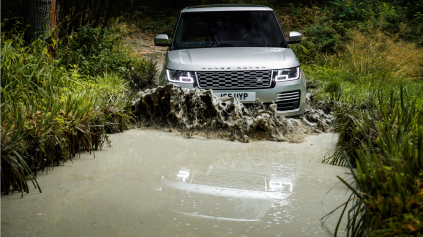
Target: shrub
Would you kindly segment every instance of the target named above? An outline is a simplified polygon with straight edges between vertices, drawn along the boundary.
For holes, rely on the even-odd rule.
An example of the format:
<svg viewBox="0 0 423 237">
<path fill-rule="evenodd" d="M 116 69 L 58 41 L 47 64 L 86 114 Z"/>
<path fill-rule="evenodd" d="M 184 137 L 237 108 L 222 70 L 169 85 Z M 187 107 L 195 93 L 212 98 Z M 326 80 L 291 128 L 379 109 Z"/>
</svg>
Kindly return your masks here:
<svg viewBox="0 0 423 237">
<path fill-rule="evenodd" d="M 123 47 L 122 36 L 113 28 L 106 28 L 103 30 L 100 28 L 94 28 L 87 25 L 78 28 L 76 32 L 68 37 L 66 41 L 62 44 L 58 53 L 59 65 L 71 70 L 77 68 L 80 74 L 92 76 L 101 75 L 106 72 L 113 72 L 123 74 L 129 71 L 133 65 L 133 59 L 128 56 L 128 51 Z"/>
<path fill-rule="evenodd" d="M 149 86 L 157 85 L 157 82 L 155 80 L 155 76 L 157 72 L 156 66 L 158 62 L 153 62 L 152 60 L 140 59 L 136 61 L 135 62 L 133 70 L 129 71 L 125 76 L 128 80 L 130 84 L 130 87 L 134 93 L 141 90 Z"/>
<path fill-rule="evenodd" d="M 116 132 L 126 128 L 130 118 L 127 110 L 129 99 L 129 90 L 127 81 L 118 74 L 105 74 L 94 77 L 81 74 L 74 68 L 70 71 L 66 68 L 60 66 L 60 62 L 51 59 L 48 54 L 48 45 L 41 41 L 36 41 L 28 47 L 19 35 L 12 38 L 2 35 L 1 61 L 1 153 L 2 193 L 7 194 L 15 191 L 30 192 L 26 181 L 28 177 L 41 192 L 35 179 L 37 171 L 42 170 L 71 158 L 81 151 L 90 151 L 99 149 L 107 139 L 106 132 Z"/>
</svg>

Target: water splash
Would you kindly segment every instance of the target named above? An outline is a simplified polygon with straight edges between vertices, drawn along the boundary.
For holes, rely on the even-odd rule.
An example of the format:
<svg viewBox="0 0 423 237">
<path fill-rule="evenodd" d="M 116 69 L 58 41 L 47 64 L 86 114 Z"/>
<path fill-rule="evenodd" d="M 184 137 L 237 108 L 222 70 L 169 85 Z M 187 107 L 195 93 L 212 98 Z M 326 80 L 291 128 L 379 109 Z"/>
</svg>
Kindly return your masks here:
<svg viewBox="0 0 423 237">
<path fill-rule="evenodd" d="M 267 106 L 257 100 L 252 106 L 246 107 L 236 98 L 219 98 L 214 95 L 212 90 L 190 89 L 182 88 L 173 84 L 169 84 L 163 87 L 161 86 L 155 88 L 147 89 L 141 91 L 137 94 L 133 103 L 134 113 L 142 126 L 150 126 L 160 128 L 179 129 L 185 136 L 190 137 L 195 133 L 205 133 L 207 137 L 216 136 L 227 137 L 231 140 L 238 140 L 242 142 L 247 142 L 251 139 L 278 141 L 298 141 L 300 135 L 315 133 L 326 132 L 332 129 L 334 119 L 332 115 L 327 115 L 323 111 L 311 109 L 306 111 L 305 115 L 295 119 L 291 118 L 279 117 L 276 110 L 277 106 L 273 103 Z"/>
</svg>

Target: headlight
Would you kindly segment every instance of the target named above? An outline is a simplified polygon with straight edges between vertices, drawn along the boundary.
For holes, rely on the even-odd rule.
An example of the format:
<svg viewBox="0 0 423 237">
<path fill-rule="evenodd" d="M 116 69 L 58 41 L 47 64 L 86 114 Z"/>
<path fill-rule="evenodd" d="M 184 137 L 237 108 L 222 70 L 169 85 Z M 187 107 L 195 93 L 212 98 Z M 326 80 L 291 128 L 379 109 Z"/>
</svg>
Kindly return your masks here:
<svg viewBox="0 0 423 237">
<path fill-rule="evenodd" d="M 284 69 L 278 70 L 274 70 L 273 73 L 273 77 L 276 82 L 281 81 L 295 80 L 300 78 L 300 67 L 296 67 L 294 68 Z"/>
<path fill-rule="evenodd" d="M 194 81 L 194 72 L 180 71 L 174 70 L 170 70 L 166 69 L 167 80 L 170 82 L 185 83 L 193 83 Z"/>
</svg>

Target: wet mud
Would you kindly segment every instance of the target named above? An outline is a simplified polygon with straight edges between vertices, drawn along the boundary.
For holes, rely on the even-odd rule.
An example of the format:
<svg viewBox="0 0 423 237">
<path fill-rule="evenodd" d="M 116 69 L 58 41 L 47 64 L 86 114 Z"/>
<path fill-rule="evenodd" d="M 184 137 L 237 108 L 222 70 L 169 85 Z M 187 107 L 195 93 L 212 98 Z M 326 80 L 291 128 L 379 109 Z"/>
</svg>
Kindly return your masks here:
<svg viewBox="0 0 423 237">
<path fill-rule="evenodd" d="M 187 137 L 191 136 L 199 133 L 209 138 L 216 137 L 228 138 L 233 141 L 249 142 L 251 140 L 263 140 L 297 142 L 302 141 L 305 135 L 309 134 L 333 131 L 334 117 L 331 113 L 326 114 L 321 110 L 311 109 L 307 109 L 304 115 L 296 118 L 287 118 L 277 115 L 276 104 L 266 105 L 258 101 L 247 107 L 243 105 L 238 99 L 225 97 L 221 98 L 216 97 L 211 90 L 191 89 L 182 88 L 173 84 L 169 84 L 163 87 L 161 86 L 154 88 L 142 90 L 137 94 L 133 103 L 133 107 L 134 113 L 137 117 L 141 126 L 172 130 L 177 130 Z"/>
</svg>

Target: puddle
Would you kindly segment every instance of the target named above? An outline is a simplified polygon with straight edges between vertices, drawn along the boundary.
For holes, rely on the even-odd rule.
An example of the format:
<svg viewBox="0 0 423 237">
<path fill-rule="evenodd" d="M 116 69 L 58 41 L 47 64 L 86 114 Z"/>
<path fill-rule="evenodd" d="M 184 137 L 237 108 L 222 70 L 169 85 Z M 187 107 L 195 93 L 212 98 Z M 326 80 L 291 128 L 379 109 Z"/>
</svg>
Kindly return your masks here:
<svg viewBox="0 0 423 237">
<path fill-rule="evenodd" d="M 347 200 L 346 189 L 343 185 L 337 185 L 327 194 L 338 181 L 336 175 L 346 177 L 347 168 L 323 164 L 319 162 L 326 153 L 334 149 L 337 135 L 328 133 L 306 137 L 303 143 L 278 143 L 267 141 L 252 141 L 248 144 L 218 139 L 188 139 L 179 135 L 151 130 L 133 129 L 120 134 L 111 134 L 112 147 L 96 152 L 96 158 L 88 154 L 84 154 L 47 174 L 40 174 L 38 180 L 43 189 L 42 195 L 33 190 L 22 198 L 17 194 L 2 197 L 1 232 L 5 236 L 203 236 L 332 236 L 341 210 L 335 213 L 322 225 L 320 218 Z"/>
</svg>

